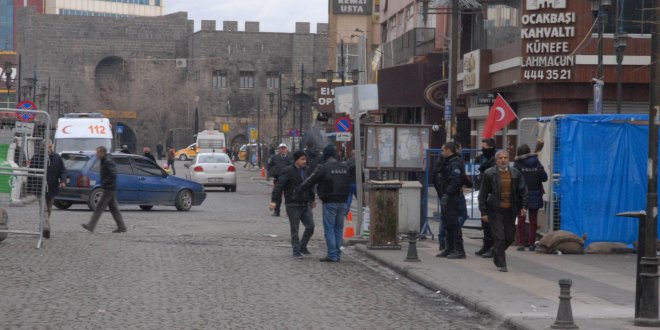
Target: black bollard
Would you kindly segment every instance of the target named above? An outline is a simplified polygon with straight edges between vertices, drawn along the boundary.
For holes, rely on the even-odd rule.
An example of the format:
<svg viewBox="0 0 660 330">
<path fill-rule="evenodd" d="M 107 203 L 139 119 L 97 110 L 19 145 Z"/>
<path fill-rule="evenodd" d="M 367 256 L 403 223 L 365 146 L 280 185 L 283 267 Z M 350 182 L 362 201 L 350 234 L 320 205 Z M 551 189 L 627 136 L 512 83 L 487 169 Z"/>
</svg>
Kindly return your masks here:
<svg viewBox="0 0 660 330">
<path fill-rule="evenodd" d="M 408 235 L 409 245 L 406 259 L 403 261 L 410 262 L 419 262 L 421 261 L 418 257 L 416 246 L 416 234 L 414 231 L 410 231 Z"/>
<path fill-rule="evenodd" d="M 554 323 L 551 327 L 553 329 L 579 329 L 579 327 L 575 324 L 572 313 L 570 289 L 572 285 L 572 279 L 559 279 L 560 293 L 559 297 L 560 301 L 557 315 L 556 319 Z"/>
</svg>

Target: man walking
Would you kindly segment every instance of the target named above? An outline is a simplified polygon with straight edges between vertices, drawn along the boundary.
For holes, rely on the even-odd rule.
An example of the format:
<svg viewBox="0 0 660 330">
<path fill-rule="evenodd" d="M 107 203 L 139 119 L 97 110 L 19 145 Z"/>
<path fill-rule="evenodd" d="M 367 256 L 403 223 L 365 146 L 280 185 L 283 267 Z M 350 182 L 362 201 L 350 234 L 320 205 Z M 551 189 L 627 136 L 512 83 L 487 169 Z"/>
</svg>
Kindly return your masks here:
<svg viewBox="0 0 660 330">
<path fill-rule="evenodd" d="M 278 183 L 280 174 L 284 171 L 284 169 L 293 164 L 293 158 L 288 154 L 287 144 L 281 143 L 278 149 L 278 154 L 272 157 L 268 165 L 269 177 L 274 177 L 274 188 Z M 272 216 L 280 217 L 280 211 L 282 199 L 281 194 L 277 196 L 273 195 L 274 199 L 275 205 Z"/>
<path fill-rule="evenodd" d="M 306 247 L 313 234 L 314 230 L 314 226 L 312 210 L 315 206 L 315 199 L 313 190 L 309 189 L 307 191 L 299 189 L 300 185 L 309 175 L 306 165 L 306 157 L 304 151 L 298 150 L 293 154 L 294 164 L 286 167 L 280 171 L 278 179 L 272 192 L 271 201 L 269 208 L 272 210 L 276 210 L 278 198 L 281 202 L 281 196 L 283 192 L 285 196 L 286 213 L 289 219 L 291 235 L 291 243 L 294 258 L 302 258 L 302 254 L 311 254 Z M 298 235 L 299 227 L 301 221 L 305 229 L 301 240 Z"/>
<path fill-rule="evenodd" d="M 491 138 L 482 139 L 481 148 L 482 154 L 478 157 L 477 162 L 480 164 L 478 168 L 480 174 L 476 177 L 475 187 L 478 191 L 480 189 L 485 171 L 495 166 L 495 155 L 496 151 L 495 146 L 495 140 Z M 493 253 L 492 249 L 493 243 L 493 237 L 489 222 L 481 221 L 484 238 L 482 247 L 474 254 L 487 258 L 493 258 Z"/>
<path fill-rule="evenodd" d="M 338 161 L 336 157 L 336 148 L 332 145 L 327 145 L 323 151 L 323 155 L 325 162 L 319 165 L 311 176 L 304 182 L 300 188 L 301 191 L 313 191 L 313 186 L 318 184 L 317 190 L 319 197 L 323 203 L 323 218 L 324 234 L 327 246 L 327 256 L 319 260 L 322 262 L 339 262 L 341 258 L 341 247 L 343 236 L 344 218 L 346 214 L 346 202 L 350 191 L 351 177 L 349 166 L 344 162 Z"/>
<path fill-rule="evenodd" d="M 462 190 L 464 184 L 465 168 L 463 161 L 457 151 L 457 144 L 453 142 L 447 142 L 442 148 L 442 153 L 443 161 L 439 163 L 439 180 L 437 188 L 442 210 L 442 216 L 443 228 L 446 233 L 446 245 L 445 250 L 437 255 L 439 257 L 445 257 L 449 259 L 466 259 L 464 248 L 461 227 L 459 218 L 463 212 L 465 200 Z"/>
<path fill-rule="evenodd" d="M 171 170 L 172 171 L 172 175 L 176 175 L 176 172 L 174 164 L 175 162 L 176 152 L 173 146 L 169 146 L 167 154 L 167 162 L 168 166 Z"/>
<path fill-rule="evenodd" d="M 93 233 L 100 217 L 107 207 L 109 208 L 117 227 L 112 233 L 122 233 L 128 231 L 125 225 L 116 200 L 116 180 L 117 175 L 116 166 L 110 155 L 107 154 L 107 149 L 101 146 L 96 149 L 96 155 L 100 162 L 101 188 L 103 189 L 103 193 L 93 213 L 89 223 L 80 225 L 85 229 Z"/>
<path fill-rule="evenodd" d="M 505 250 L 514 242 L 516 233 L 515 220 L 517 215 L 524 217 L 527 212 L 528 195 L 523 176 L 517 169 L 509 165 L 509 153 L 502 150 L 496 153 L 496 167 L 489 168 L 484 174 L 481 189 L 479 193 L 479 206 L 482 216 L 482 220 L 490 224 L 494 240 L 493 250 L 494 254 L 494 264 L 502 272 L 508 272 L 506 261 Z"/>
<path fill-rule="evenodd" d="M 156 147 L 157 155 L 159 160 L 162 160 L 163 156 L 164 148 L 162 143 L 163 142 L 159 140 L 159 141 Z"/>
</svg>

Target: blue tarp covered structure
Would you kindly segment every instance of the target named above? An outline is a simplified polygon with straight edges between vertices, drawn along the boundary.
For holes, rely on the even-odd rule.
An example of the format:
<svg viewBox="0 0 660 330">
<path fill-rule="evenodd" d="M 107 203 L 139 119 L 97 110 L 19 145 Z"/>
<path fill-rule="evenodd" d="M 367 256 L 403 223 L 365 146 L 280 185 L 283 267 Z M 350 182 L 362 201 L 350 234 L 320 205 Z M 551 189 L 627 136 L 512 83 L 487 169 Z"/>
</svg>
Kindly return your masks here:
<svg viewBox="0 0 660 330">
<path fill-rule="evenodd" d="M 569 231 L 578 235 L 587 234 L 587 244 L 600 241 L 632 243 L 638 239 L 638 220 L 614 216 L 621 212 L 646 210 L 648 140 L 648 115 L 568 115 L 558 120 L 558 151 L 555 155 L 558 159 L 560 179 L 557 191 L 561 200 L 561 229 Z"/>
</svg>

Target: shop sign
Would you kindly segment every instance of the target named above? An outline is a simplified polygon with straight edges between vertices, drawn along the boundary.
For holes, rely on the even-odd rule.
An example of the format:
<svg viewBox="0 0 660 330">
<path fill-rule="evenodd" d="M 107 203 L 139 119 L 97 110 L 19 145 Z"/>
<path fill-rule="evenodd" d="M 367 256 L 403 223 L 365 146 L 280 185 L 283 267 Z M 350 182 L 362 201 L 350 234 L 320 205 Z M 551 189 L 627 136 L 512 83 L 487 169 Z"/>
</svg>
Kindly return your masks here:
<svg viewBox="0 0 660 330">
<path fill-rule="evenodd" d="M 316 97 L 317 101 L 317 108 L 319 112 L 326 113 L 333 113 L 335 109 L 334 101 L 335 99 L 335 87 L 339 86 L 341 83 L 328 82 L 324 80 L 317 80 L 317 93 Z"/>
<path fill-rule="evenodd" d="M 332 2 L 335 15 L 336 14 L 341 14 L 364 15 L 371 15 L 373 11 L 373 0 L 333 0 Z"/>
<path fill-rule="evenodd" d="M 566 9 L 566 0 L 526 0 L 527 13 L 523 14 L 521 18 L 522 27 L 520 36 L 523 41 L 524 53 L 522 57 L 523 79 L 530 81 L 544 81 L 569 80 L 573 78 L 573 67 L 575 63 L 575 56 L 571 55 L 571 51 L 568 39 L 573 39 L 576 35 L 577 14 L 573 12 L 564 12 L 559 9 Z"/>
</svg>

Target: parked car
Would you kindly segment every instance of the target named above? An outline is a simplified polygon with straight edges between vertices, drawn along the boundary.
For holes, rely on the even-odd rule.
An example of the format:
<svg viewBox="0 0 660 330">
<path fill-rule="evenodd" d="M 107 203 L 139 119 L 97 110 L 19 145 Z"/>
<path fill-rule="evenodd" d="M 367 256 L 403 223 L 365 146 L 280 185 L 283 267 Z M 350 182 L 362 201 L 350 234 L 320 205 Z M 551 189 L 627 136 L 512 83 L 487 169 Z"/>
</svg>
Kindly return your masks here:
<svg viewBox="0 0 660 330">
<path fill-rule="evenodd" d="M 138 204 L 142 210 L 151 210 L 154 205 L 174 206 L 180 211 L 188 211 L 193 206 L 201 205 L 206 197 L 203 185 L 167 174 L 159 165 L 147 158 L 139 155 L 123 154 L 111 154 L 117 166 L 117 199 L 119 204 Z M 62 157 L 66 168 L 66 187 L 60 189 L 60 193 L 56 196 L 54 205 L 61 209 L 68 209 L 73 204 L 87 204 L 90 210 L 94 210 L 102 194 L 100 175 L 100 163 L 94 153 L 63 153 Z"/>
<path fill-rule="evenodd" d="M 236 169 L 234 165 L 227 154 L 223 153 L 199 153 L 191 164 L 185 164 L 186 170 L 186 178 L 193 181 L 208 187 L 224 187 L 227 191 L 236 192 L 237 182 L 236 173 Z"/>
<path fill-rule="evenodd" d="M 199 147 L 198 149 L 196 142 L 187 147 L 176 151 L 175 155 L 176 159 L 178 159 L 182 161 L 186 161 L 195 158 L 195 157 L 199 151 Z"/>
</svg>

